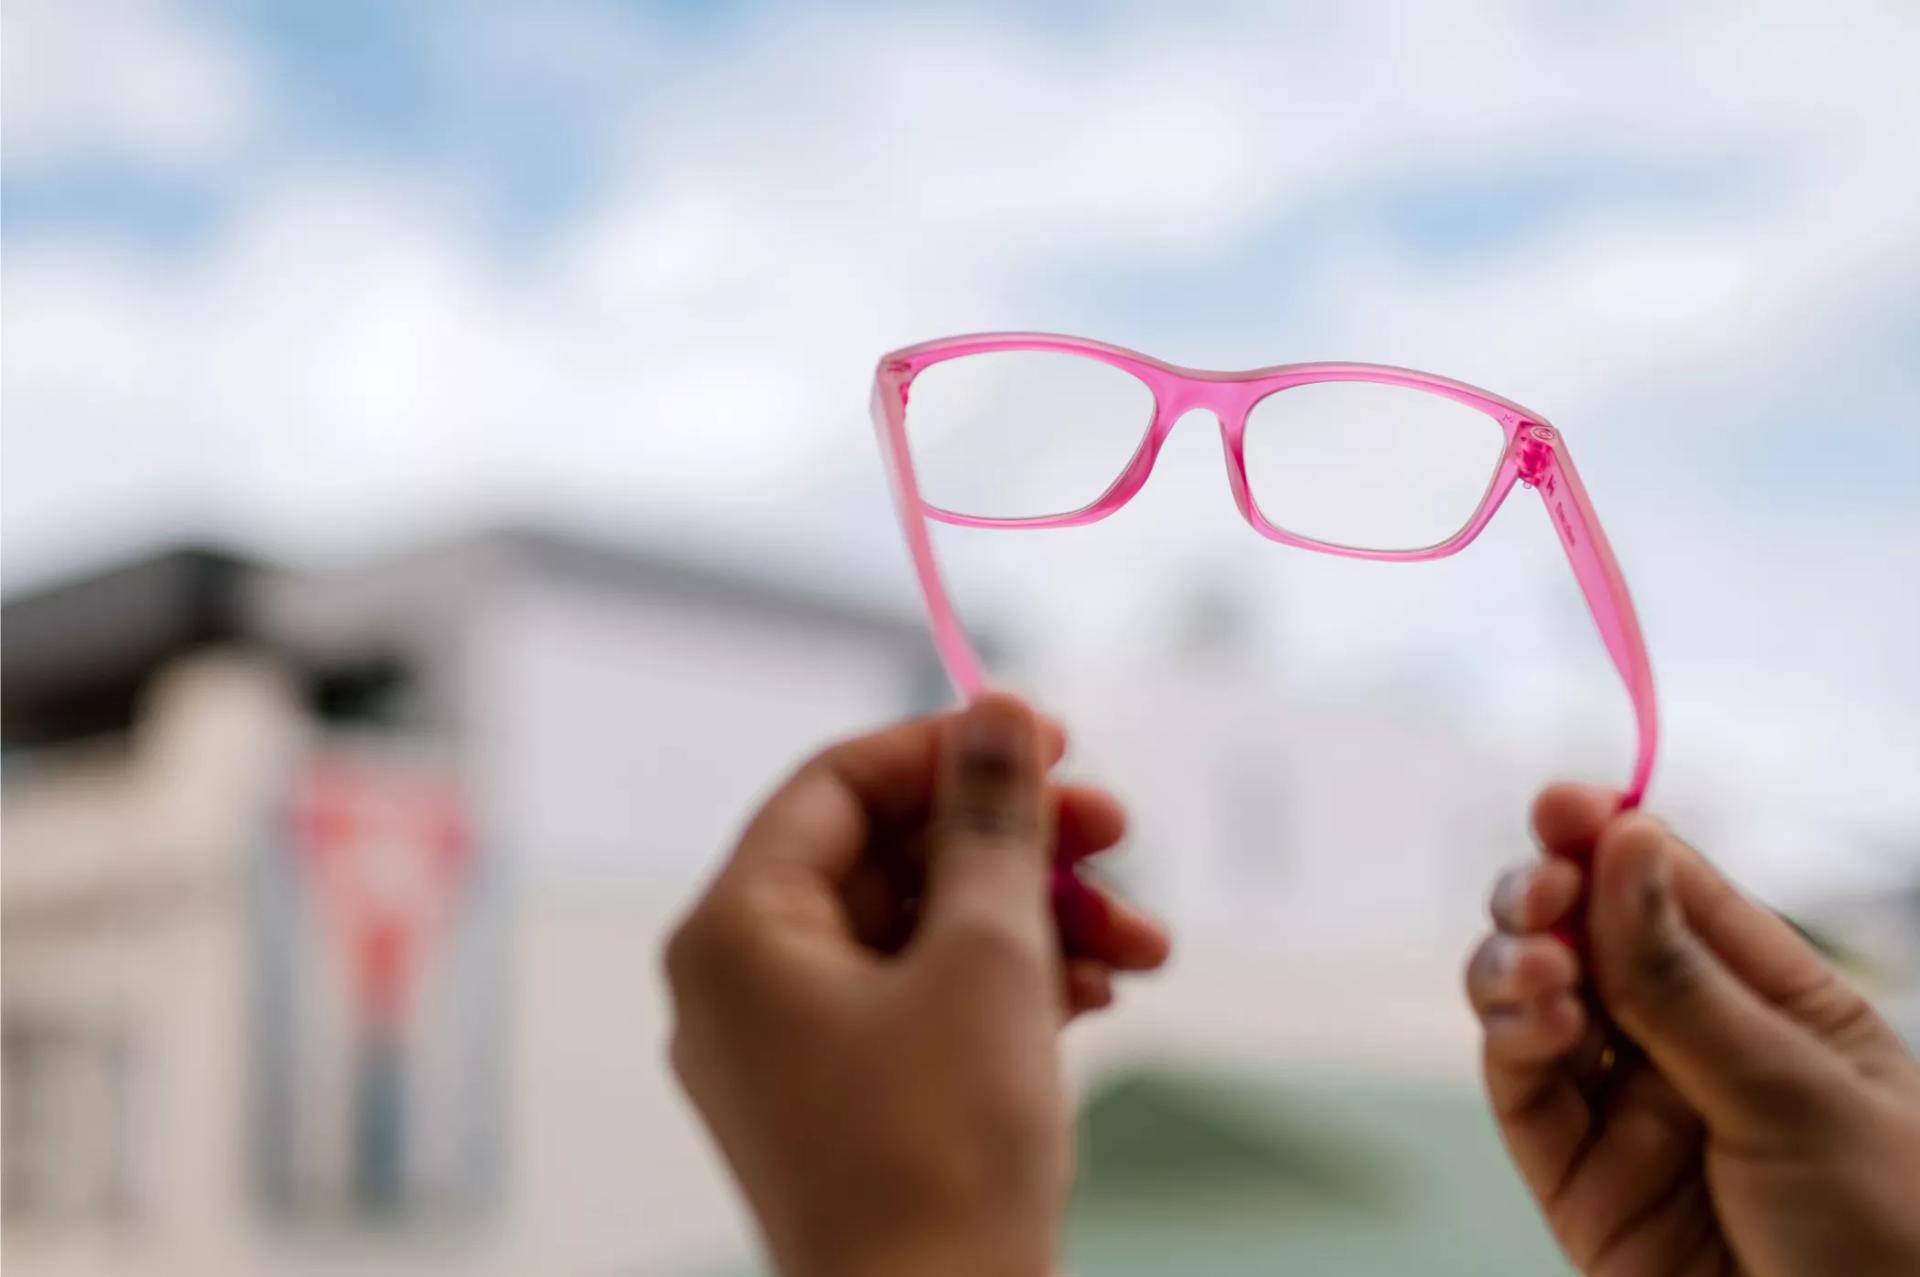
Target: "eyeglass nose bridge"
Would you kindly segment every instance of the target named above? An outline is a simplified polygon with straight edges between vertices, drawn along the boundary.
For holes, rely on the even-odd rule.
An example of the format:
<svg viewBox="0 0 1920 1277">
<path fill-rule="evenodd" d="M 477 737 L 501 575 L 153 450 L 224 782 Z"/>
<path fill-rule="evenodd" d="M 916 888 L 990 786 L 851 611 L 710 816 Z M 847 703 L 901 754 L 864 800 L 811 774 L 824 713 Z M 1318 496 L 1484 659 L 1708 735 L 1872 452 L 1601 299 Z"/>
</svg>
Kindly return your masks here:
<svg viewBox="0 0 1920 1277">
<path fill-rule="evenodd" d="M 1156 387 L 1159 416 L 1166 429 L 1197 409 L 1210 413 L 1223 428 L 1236 433 L 1252 404 L 1261 394 L 1260 386 L 1244 380 L 1220 378 L 1193 374 L 1167 379 Z"/>
<path fill-rule="evenodd" d="M 1149 440 L 1122 481 L 1131 495 L 1144 483 L 1164 443 L 1178 423 L 1197 413 L 1211 416 L 1219 432 L 1231 494 L 1242 517 L 1258 528 L 1245 475 L 1243 440 L 1246 417 L 1261 392 L 1259 387 L 1246 382 L 1184 377 L 1162 388 Z"/>
</svg>

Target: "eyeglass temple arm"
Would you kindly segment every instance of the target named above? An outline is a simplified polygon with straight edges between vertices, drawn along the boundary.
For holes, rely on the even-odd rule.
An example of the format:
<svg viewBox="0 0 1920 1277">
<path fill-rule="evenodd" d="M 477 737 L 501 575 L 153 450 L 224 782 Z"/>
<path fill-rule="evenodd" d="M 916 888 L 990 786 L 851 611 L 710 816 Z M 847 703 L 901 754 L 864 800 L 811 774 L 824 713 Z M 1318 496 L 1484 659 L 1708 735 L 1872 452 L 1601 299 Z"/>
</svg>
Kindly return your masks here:
<svg viewBox="0 0 1920 1277">
<path fill-rule="evenodd" d="M 986 686 L 982 665 L 954 610 L 933 551 L 924 503 L 920 496 L 904 434 L 905 381 L 883 364 L 876 373 L 871 409 L 897 511 L 926 604 L 932 636 L 944 666 L 963 699 L 977 695 Z"/>
<path fill-rule="evenodd" d="M 1622 799 L 1623 810 L 1639 806 L 1651 773 L 1658 737 L 1658 722 L 1651 669 L 1634 605 L 1598 518 L 1558 431 L 1546 425 L 1522 425 L 1518 448 L 1519 476 L 1540 494 L 1609 653 L 1626 686 L 1637 719 L 1638 747 L 1634 770 Z"/>
</svg>

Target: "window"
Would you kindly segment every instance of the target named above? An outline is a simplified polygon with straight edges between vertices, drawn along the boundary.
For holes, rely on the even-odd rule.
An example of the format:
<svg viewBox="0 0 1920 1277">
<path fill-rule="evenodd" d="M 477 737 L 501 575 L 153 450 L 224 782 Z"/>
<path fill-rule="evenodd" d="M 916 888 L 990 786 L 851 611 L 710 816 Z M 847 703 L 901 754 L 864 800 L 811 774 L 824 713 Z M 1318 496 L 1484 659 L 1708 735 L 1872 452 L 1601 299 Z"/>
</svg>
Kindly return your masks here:
<svg viewBox="0 0 1920 1277">
<path fill-rule="evenodd" d="M 125 1034 L 111 1027 L 10 1013 L 0 1030 L 0 1115 L 0 1164 L 0 1196 L 8 1223 L 118 1220 L 132 1213 L 132 1106 L 135 1055 Z"/>
</svg>

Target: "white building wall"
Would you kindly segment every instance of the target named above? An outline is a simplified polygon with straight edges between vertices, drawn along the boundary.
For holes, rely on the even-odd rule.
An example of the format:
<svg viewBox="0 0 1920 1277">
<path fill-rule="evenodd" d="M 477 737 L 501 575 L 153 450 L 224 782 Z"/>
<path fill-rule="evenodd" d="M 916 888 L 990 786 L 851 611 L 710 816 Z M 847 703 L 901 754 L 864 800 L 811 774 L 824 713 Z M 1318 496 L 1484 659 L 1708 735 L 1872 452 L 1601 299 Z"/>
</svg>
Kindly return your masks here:
<svg viewBox="0 0 1920 1277">
<path fill-rule="evenodd" d="M 470 766 L 486 820 L 524 888 L 572 878 L 651 883 L 670 891 L 690 882 L 719 856 L 751 807 L 799 759 L 833 738 L 901 715 L 908 707 L 929 656 L 918 646 L 828 626 L 770 625 L 720 607 L 517 578 L 490 596 L 477 618 L 464 699 L 471 708 Z"/>
<path fill-rule="evenodd" d="M 748 812 L 799 759 L 834 738 L 902 715 L 925 672 L 928 655 L 920 646 L 831 627 L 771 627 L 704 604 L 615 595 L 523 577 L 487 599 L 470 652 L 471 776 L 512 885 L 509 1131 L 503 1271 L 671 1271 L 751 1253 L 750 1227 L 712 1150 L 664 1065 L 669 1016 L 657 955 L 671 921 L 727 850 Z"/>
</svg>

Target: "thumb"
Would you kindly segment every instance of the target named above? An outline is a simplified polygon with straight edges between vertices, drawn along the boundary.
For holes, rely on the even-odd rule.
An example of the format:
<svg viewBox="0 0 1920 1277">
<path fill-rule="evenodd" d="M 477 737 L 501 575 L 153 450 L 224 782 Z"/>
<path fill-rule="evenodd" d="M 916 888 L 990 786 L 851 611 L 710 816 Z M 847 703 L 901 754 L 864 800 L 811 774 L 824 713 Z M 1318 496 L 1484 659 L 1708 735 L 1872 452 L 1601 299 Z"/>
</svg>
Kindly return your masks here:
<svg viewBox="0 0 1920 1277">
<path fill-rule="evenodd" d="M 1802 1028 L 1735 976 L 1696 931 L 1674 892 L 1674 867 L 1684 848 L 1657 819 L 1635 812 L 1612 823 L 1595 848 L 1588 922 L 1595 980 L 1604 1008 L 1719 1137 L 1742 1141 L 1769 1141 L 1803 1127 L 1839 1085 L 1839 1061 Z"/>
<path fill-rule="evenodd" d="M 945 724 L 932 808 L 923 932 L 930 943 L 951 935 L 985 936 L 1010 945 L 1043 960 L 1056 950 L 1049 907 L 1052 803 L 1048 800 L 1038 718 L 1026 704 L 1011 695 L 983 695 Z"/>
</svg>

